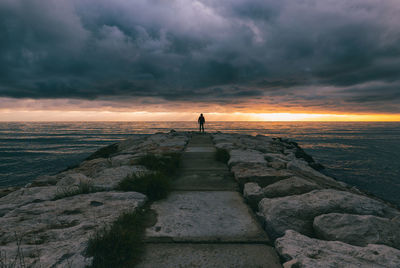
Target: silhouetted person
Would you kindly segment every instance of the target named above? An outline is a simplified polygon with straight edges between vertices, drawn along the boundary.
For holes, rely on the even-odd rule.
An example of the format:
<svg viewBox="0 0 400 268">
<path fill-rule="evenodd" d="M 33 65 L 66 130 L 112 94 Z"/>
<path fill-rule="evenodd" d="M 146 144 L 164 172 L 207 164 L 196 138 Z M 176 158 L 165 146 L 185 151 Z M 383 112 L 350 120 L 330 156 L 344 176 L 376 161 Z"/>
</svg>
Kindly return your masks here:
<svg viewBox="0 0 400 268">
<path fill-rule="evenodd" d="M 205 119 L 202 113 L 198 119 L 199 127 L 200 132 L 204 132 L 204 127 Z"/>
</svg>

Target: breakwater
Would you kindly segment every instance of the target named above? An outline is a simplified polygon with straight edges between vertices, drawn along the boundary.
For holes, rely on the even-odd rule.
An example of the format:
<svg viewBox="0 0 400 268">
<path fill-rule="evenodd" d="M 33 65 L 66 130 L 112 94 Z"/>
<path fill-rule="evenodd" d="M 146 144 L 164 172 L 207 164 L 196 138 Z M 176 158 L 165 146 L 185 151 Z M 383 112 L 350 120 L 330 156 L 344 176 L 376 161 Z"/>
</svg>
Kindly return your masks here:
<svg viewBox="0 0 400 268">
<path fill-rule="evenodd" d="M 19 189 L 9 189 L 0 200 L 0 240 L 1 262 L 6 263 L 14 262 L 34 267 L 66 266 L 83 267 L 92 263 L 93 258 L 85 254 L 88 240 L 97 230 L 114 222 L 123 212 L 142 209 L 148 201 L 147 194 L 131 190 L 123 191 L 120 184 L 128 178 L 138 179 L 158 168 L 143 162 L 144 156 L 152 155 L 159 156 L 184 153 L 183 165 L 176 175 L 177 180 L 172 179 L 172 192 L 166 200 L 154 202 L 151 209 L 156 211 L 155 218 L 146 230 L 145 240 L 158 239 L 172 243 L 180 239 L 190 242 L 197 237 L 201 241 L 215 243 L 204 238 L 225 224 L 243 223 L 250 230 L 254 230 L 249 238 L 241 233 L 246 227 L 226 231 L 224 239 L 230 241 L 231 249 L 243 243 L 242 239 L 256 240 L 257 234 L 262 238 L 258 243 L 265 244 L 264 253 L 268 251 L 268 261 L 275 262 L 278 254 L 286 267 L 320 267 L 332 265 L 347 266 L 373 266 L 396 267 L 400 265 L 399 236 L 399 211 L 394 207 L 372 196 L 367 195 L 355 188 L 324 175 L 318 171 L 319 166 L 293 141 L 262 136 L 216 133 L 204 135 L 210 139 L 212 146 L 201 143 L 196 146 L 187 146 L 197 135 L 193 133 L 172 131 L 143 137 L 134 137 L 102 149 L 76 167 L 52 176 L 41 176 L 31 183 Z M 199 202 L 190 203 L 202 212 L 201 217 L 212 216 L 212 202 L 219 202 L 218 207 L 224 212 L 224 202 L 235 199 L 238 207 L 242 207 L 240 198 L 234 194 L 230 195 L 222 194 L 228 190 L 243 194 L 244 199 L 253 212 L 242 217 L 233 217 L 234 213 L 218 216 L 213 224 L 207 225 L 207 221 L 193 229 L 195 222 L 185 222 L 185 216 L 192 218 L 199 215 L 182 213 L 188 209 L 188 201 L 198 198 Z M 213 164 L 205 165 L 206 170 L 192 169 L 188 163 L 196 161 L 196 152 L 200 158 L 212 155 L 219 155 L 222 161 L 226 160 L 226 172 L 220 173 L 218 168 L 212 170 Z M 213 186 L 217 191 L 205 201 L 200 193 L 188 197 L 173 194 L 178 191 L 204 191 Z M 171 206 L 177 210 L 163 218 L 161 213 Z M 223 248 L 218 248 L 219 255 L 230 257 Z M 258 256 L 254 254 L 240 257 L 255 260 Z M 156 260 L 158 256 L 149 258 L 144 254 L 144 268 L 147 259 Z M 202 251 L 203 257 L 210 256 L 206 248 Z M 257 224 L 264 230 L 265 234 L 259 232 Z M 189 227 L 181 229 L 175 227 L 183 225 Z M 257 248 L 261 257 L 263 249 Z M 253 218 L 257 218 L 259 223 L 254 223 Z M 162 252 L 161 244 L 157 251 Z M 205 204 L 208 209 L 201 208 Z M 182 232 L 187 235 L 182 238 Z M 179 262 L 179 257 L 173 263 Z"/>
</svg>

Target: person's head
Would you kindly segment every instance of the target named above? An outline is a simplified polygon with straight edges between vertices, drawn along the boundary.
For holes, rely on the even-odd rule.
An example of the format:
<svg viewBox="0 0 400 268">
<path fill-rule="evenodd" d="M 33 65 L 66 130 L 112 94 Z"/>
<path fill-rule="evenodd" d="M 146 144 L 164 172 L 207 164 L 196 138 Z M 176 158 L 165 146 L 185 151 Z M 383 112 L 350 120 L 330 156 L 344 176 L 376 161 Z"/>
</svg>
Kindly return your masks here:
<svg viewBox="0 0 400 268">
<path fill-rule="evenodd" d="M 201 115 L 202 116 L 203 116 L 202 112 Z"/>
</svg>

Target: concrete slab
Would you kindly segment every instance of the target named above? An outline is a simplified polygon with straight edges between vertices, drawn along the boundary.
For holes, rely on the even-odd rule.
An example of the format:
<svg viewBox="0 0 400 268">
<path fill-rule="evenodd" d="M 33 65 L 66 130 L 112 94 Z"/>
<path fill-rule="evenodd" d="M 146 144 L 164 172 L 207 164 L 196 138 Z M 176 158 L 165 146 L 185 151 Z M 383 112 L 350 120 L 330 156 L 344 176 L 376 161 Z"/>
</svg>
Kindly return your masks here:
<svg viewBox="0 0 400 268">
<path fill-rule="evenodd" d="M 228 173 L 228 169 L 226 165 L 222 163 L 220 163 L 214 160 L 206 159 L 199 159 L 193 160 L 185 159 L 181 161 L 181 170 L 186 171 L 200 170 L 207 171 L 216 171 L 214 170 L 227 171 Z"/>
<path fill-rule="evenodd" d="M 207 146 L 200 147 L 188 146 L 185 151 L 185 153 L 189 153 L 198 152 L 202 153 L 207 152 L 215 153 L 216 151 L 215 147 L 211 146 L 205 147 Z"/>
<path fill-rule="evenodd" d="M 179 177 L 172 182 L 172 189 L 175 190 L 208 190 L 213 191 L 218 190 L 222 191 L 227 190 L 235 191 L 238 190 L 238 186 L 235 180 L 227 170 L 203 171 L 194 170 L 190 171 L 182 172 Z"/>
<path fill-rule="evenodd" d="M 218 241 L 239 242 L 260 242 L 269 243 L 269 239 L 256 220 L 253 214 L 247 206 L 238 192 L 220 191 L 188 191 L 184 192 L 172 192 L 167 199 L 153 203 L 151 207 L 157 214 L 157 223 L 153 226 L 146 229 L 146 241 L 184 241 L 199 242 L 210 241 L 214 242 Z"/>
<path fill-rule="evenodd" d="M 247 268 L 264 267 L 272 268 L 281 267 L 278 256 L 272 248 L 266 245 L 254 244 L 185 244 L 146 244 L 146 252 L 141 263 L 135 267 L 148 268 L 160 267 L 165 268 L 188 267 L 211 267 L 215 268 L 226 267 Z"/>
</svg>

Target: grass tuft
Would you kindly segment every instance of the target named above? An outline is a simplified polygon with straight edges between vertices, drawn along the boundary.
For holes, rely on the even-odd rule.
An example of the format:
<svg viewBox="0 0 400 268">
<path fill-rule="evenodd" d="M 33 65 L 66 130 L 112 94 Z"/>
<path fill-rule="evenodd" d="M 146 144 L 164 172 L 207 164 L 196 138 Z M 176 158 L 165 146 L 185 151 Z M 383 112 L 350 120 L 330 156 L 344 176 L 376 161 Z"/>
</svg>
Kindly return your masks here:
<svg viewBox="0 0 400 268">
<path fill-rule="evenodd" d="M 124 191 L 134 191 L 139 192 L 144 194 L 148 197 L 150 201 L 153 201 L 165 198 L 168 194 L 170 190 L 171 186 L 171 178 L 159 172 L 151 173 L 139 177 L 137 176 L 130 176 L 121 181 L 119 185 L 118 189 Z"/>
<path fill-rule="evenodd" d="M 119 183 L 118 189 L 124 191 L 135 191 L 143 193 L 148 197 L 150 201 L 153 201 L 166 198 L 170 190 L 172 177 L 178 170 L 180 161 L 180 154 L 176 153 L 170 153 L 172 154 L 159 155 L 149 154 L 138 159 L 137 163 L 154 172 L 140 175 L 129 176 Z"/>
<path fill-rule="evenodd" d="M 111 226 L 105 227 L 99 230 L 89 239 L 85 254 L 87 257 L 93 257 L 92 265 L 88 267 L 102 268 L 103 267 L 131 267 L 138 263 L 144 251 L 144 244 L 143 240 L 146 220 L 144 210 L 135 210 L 137 211 L 123 213 Z"/>
<path fill-rule="evenodd" d="M 225 164 L 229 162 L 230 156 L 227 150 L 225 149 L 217 148 L 217 150 L 215 154 L 215 159 L 220 162 L 225 163 Z"/>
<path fill-rule="evenodd" d="M 159 156 L 161 155 L 148 154 L 138 159 L 137 163 L 146 167 L 147 169 L 151 170 L 156 171 L 165 175 L 170 176 L 174 175 L 179 167 L 180 159 L 180 154 L 178 153 L 170 153 Z"/>
<path fill-rule="evenodd" d="M 143 239 L 147 218 L 146 211 L 142 210 L 122 214 L 111 226 L 101 229 L 95 233 L 88 243 L 86 251 L 86 255 L 93 258 L 91 267 L 132 267 L 140 261 L 140 258 L 144 251 L 144 244 Z M 138 175 L 129 176 L 120 182 L 117 189 L 124 191 L 135 191 L 140 192 L 146 195 L 150 201 L 158 200 L 167 197 L 170 190 L 172 176 L 176 173 L 179 166 L 180 158 L 180 154 L 173 154 L 159 155 L 149 154 L 139 159 L 136 163 L 144 166 L 152 172 L 145 173 Z"/>
</svg>

